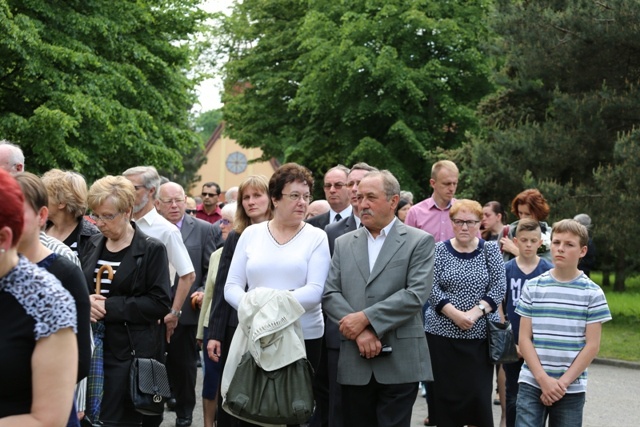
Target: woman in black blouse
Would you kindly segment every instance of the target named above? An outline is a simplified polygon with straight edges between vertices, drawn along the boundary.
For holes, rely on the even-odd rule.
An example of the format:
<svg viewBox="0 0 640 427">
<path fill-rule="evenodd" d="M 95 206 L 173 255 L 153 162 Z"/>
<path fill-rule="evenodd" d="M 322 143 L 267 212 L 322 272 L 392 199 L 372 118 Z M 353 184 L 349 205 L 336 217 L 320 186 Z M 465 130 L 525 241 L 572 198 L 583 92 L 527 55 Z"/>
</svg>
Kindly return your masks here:
<svg viewBox="0 0 640 427">
<path fill-rule="evenodd" d="M 75 334 L 76 326 L 76 311 L 73 298 L 52 275 L 30 263 L 25 257 L 18 255 L 17 245 L 23 230 L 24 220 L 24 199 L 18 183 L 5 170 L 0 170 L 0 187 L 2 191 L 2 208 L 0 212 L 0 324 L 4 326 L 0 330 L 0 413 L 1 425 L 34 425 L 44 420 L 54 425 L 66 425 L 71 411 L 75 384 L 77 379 L 78 351 Z"/>
<path fill-rule="evenodd" d="M 100 412 L 100 421 L 108 425 L 141 425 L 143 415 L 136 412 L 126 391 L 129 379 L 129 370 L 132 359 L 129 332 L 132 339 L 136 357 L 163 359 L 163 334 L 158 319 L 162 319 L 170 310 L 170 288 L 168 264 L 165 246 L 157 240 L 149 237 L 136 228 L 130 220 L 135 199 L 135 188 L 129 180 L 120 176 L 107 176 L 95 182 L 89 190 L 88 203 L 93 213 L 92 217 L 103 234 L 91 236 L 81 260 L 91 295 L 91 321 L 104 321 L 105 328 L 104 349 L 104 389 Z M 110 265 L 114 273 L 112 281 L 103 276 L 100 295 L 95 293 L 96 276 L 101 265 Z"/>
</svg>

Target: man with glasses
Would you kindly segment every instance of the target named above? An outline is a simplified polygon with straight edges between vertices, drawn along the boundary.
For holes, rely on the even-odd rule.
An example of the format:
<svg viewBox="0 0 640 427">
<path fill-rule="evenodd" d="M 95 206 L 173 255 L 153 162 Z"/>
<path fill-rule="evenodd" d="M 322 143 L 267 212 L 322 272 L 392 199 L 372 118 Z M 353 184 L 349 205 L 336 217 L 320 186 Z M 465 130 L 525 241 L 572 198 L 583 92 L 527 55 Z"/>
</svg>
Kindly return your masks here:
<svg viewBox="0 0 640 427">
<path fill-rule="evenodd" d="M 174 296 L 170 313 L 165 316 L 164 321 L 166 328 L 166 340 L 170 341 L 183 310 L 181 310 L 196 276 L 193 266 L 179 230 L 172 224 L 159 214 L 154 206 L 154 202 L 160 183 L 160 178 L 155 168 L 151 166 L 138 166 L 126 170 L 123 174 L 134 186 L 136 194 L 133 211 L 133 218 L 138 228 L 144 233 L 159 240 L 165 245 L 170 265 L 170 279 L 172 283 L 176 273 L 179 277 L 178 283 L 171 289 Z M 144 416 L 143 425 L 147 427 L 158 426 L 162 423 L 162 416 Z"/>
<path fill-rule="evenodd" d="M 203 184 L 201 196 L 202 198 L 202 204 L 198 205 L 196 209 L 196 217 L 209 223 L 214 224 L 222 218 L 220 207 L 218 206 L 219 196 L 221 192 L 220 187 L 216 182 L 208 182 Z"/>
<path fill-rule="evenodd" d="M 349 198 L 349 191 L 346 185 L 349 169 L 342 165 L 337 165 L 327 171 L 324 177 L 324 187 L 325 197 L 329 204 L 330 208 L 329 212 L 324 213 L 310 218 L 307 222 L 316 227 L 323 229 L 328 225 L 339 221 L 350 216 L 352 211 Z"/>
<path fill-rule="evenodd" d="M 198 354 L 196 340 L 197 327 L 211 253 L 222 245 L 222 236 L 219 227 L 186 214 L 186 196 L 184 190 L 178 183 L 168 182 L 161 185 L 159 189 L 159 196 L 155 202 L 156 208 L 161 215 L 179 229 L 195 271 L 196 278 L 182 307 L 182 315 L 170 343 L 167 347 L 168 353 L 166 363 L 173 396 L 176 402 L 175 407 L 178 427 L 190 425 L 196 401 L 195 389 L 196 385 Z"/>
</svg>

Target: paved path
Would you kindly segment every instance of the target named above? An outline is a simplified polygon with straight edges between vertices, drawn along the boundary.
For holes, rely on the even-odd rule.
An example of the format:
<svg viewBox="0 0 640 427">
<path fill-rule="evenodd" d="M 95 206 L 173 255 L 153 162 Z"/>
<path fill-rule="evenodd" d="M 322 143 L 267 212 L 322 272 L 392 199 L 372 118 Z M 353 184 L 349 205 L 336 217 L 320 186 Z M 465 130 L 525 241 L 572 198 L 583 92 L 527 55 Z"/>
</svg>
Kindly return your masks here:
<svg viewBox="0 0 640 427">
<path fill-rule="evenodd" d="M 594 363 L 589 369 L 589 377 L 587 397 L 583 420 L 583 427 L 622 427 L 635 426 L 640 418 L 640 365 L 635 365 L 636 369 L 600 363 Z M 412 426 L 422 426 L 424 419 L 427 415 L 427 409 L 424 398 L 418 397 L 413 411 Z M 201 400 L 199 396 L 194 416 L 193 427 L 203 427 Z M 165 412 L 165 418 L 161 427 L 175 427 L 175 412 Z M 500 415 L 500 406 L 494 406 L 494 427 L 499 427 Z M 202 380 L 201 371 L 199 370 L 197 387 L 198 396 L 202 386 Z"/>
</svg>

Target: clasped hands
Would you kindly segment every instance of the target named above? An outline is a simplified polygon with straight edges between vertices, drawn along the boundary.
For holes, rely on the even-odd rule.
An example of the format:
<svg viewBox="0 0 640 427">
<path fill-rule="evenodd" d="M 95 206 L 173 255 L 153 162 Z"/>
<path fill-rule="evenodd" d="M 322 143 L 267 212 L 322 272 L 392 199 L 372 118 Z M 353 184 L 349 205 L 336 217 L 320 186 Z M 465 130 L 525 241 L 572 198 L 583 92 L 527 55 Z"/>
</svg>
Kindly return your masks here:
<svg viewBox="0 0 640 427">
<path fill-rule="evenodd" d="M 361 312 L 351 313 L 343 317 L 339 322 L 339 327 L 340 333 L 350 340 L 355 340 L 361 355 L 368 359 L 375 357 L 379 354 L 382 348 L 382 344 L 375 333 L 368 327 L 370 323 L 364 312 L 360 311 Z"/>
<path fill-rule="evenodd" d="M 541 402 L 546 406 L 550 406 L 554 403 L 560 400 L 566 393 L 566 388 L 559 379 L 557 379 L 547 376 L 539 382 L 540 384 L 542 392 L 540 398 Z"/>
<path fill-rule="evenodd" d="M 452 308 L 451 312 L 447 314 L 455 324 L 461 329 L 465 331 L 471 329 L 479 318 L 482 317 L 482 312 L 476 307 L 472 307 L 471 309 L 465 312 L 461 311 L 456 308 Z"/>
</svg>

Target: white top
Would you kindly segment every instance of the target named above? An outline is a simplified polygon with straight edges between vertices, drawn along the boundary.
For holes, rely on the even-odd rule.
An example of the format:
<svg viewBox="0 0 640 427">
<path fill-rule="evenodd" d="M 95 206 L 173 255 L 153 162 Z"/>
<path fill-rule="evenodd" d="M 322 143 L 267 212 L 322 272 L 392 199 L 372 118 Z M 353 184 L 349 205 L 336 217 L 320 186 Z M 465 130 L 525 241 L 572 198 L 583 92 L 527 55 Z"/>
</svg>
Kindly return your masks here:
<svg viewBox="0 0 640 427">
<path fill-rule="evenodd" d="M 372 271 L 378 256 L 381 251 L 383 245 L 386 238 L 394 224 L 396 219 L 395 215 L 391 222 L 381 230 L 378 236 L 374 238 L 368 229 L 364 227 L 366 231 L 368 244 L 368 257 L 369 261 L 370 273 Z"/>
<path fill-rule="evenodd" d="M 324 332 L 324 323 L 321 306 L 322 295 L 330 264 L 330 255 L 326 233 L 319 228 L 305 225 L 295 237 L 283 245 L 278 244 L 268 232 L 267 221 L 247 227 L 242 234 L 238 242 L 229 270 L 224 292 L 225 298 L 230 305 L 237 310 L 246 287 L 250 290 L 259 287 L 265 287 L 282 290 L 290 290 L 295 298 L 306 311 L 300 319 L 305 340 L 321 338 Z"/>
<path fill-rule="evenodd" d="M 180 230 L 159 214 L 155 208 L 154 208 L 141 218 L 135 221 L 136 225 L 141 231 L 149 236 L 160 240 L 166 247 L 169 262 L 179 277 L 184 276 L 195 271 L 187 250 L 183 242 Z M 170 281 L 173 285 L 173 276 L 170 276 Z"/>
</svg>

